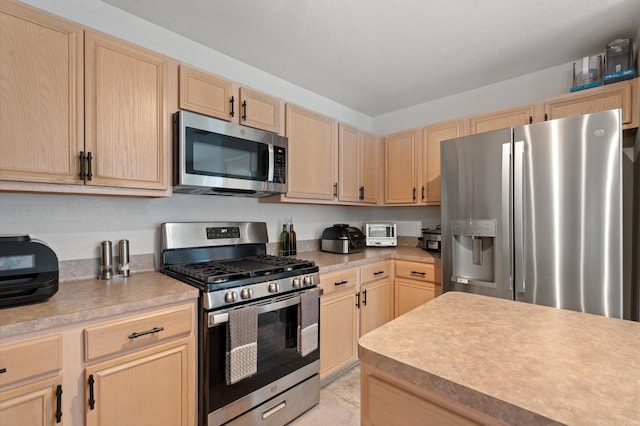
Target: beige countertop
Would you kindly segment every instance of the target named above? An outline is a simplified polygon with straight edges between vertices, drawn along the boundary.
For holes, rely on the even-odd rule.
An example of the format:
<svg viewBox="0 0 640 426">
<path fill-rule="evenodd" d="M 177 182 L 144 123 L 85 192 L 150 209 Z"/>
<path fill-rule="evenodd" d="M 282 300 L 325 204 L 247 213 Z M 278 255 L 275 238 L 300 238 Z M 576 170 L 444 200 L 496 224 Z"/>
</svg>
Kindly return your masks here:
<svg viewBox="0 0 640 426">
<path fill-rule="evenodd" d="M 359 356 L 361 360 L 396 376 L 510 424 L 550 424 L 617 425 L 640 424 L 640 323 L 459 292 L 448 292 L 365 335 L 359 341 Z"/>
<path fill-rule="evenodd" d="M 94 279 L 61 282 L 57 293 L 44 302 L 0 309 L 0 338 L 12 336 L 72 323 L 79 322 L 181 301 L 197 299 L 199 294 L 196 288 L 157 272 L 133 273 L 129 278 L 116 278 L 107 281 Z"/>
<path fill-rule="evenodd" d="M 368 248 L 361 252 L 344 255 L 319 251 L 305 252 L 298 253 L 295 257 L 314 261 L 319 268 L 320 273 L 327 273 L 357 267 L 376 262 L 391 259 L 412 261 L 428 263 L 440 263 L 440 254 L 426 251 L 417 247 L 399 246 L 392 248 Z"/>
</svg>

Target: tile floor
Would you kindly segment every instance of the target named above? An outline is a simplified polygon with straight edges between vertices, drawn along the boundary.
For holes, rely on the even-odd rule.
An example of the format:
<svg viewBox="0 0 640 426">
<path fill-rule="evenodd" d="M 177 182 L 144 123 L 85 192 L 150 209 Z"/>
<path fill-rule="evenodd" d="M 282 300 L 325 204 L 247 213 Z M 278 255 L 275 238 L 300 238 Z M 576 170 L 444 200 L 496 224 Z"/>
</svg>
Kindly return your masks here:
<svg viewBox="0 0 640 426">
<path fill-rule="evenodd" d="M 312 408 L 289 424 L 289 426 L 322 426 L 330 424 L 332 426 L 355 426 L 360 425 L 360 367 L 356 366 L 339 377 L 321 388 L 319 404 Z"/>
</svg>

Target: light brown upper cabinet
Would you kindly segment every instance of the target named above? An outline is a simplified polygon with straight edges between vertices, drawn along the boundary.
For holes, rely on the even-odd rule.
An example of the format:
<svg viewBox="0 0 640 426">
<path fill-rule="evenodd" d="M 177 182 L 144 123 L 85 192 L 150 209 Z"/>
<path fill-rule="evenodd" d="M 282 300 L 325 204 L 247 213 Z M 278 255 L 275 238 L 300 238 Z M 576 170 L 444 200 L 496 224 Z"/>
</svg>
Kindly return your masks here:
<svg viewBox="0 0 640 426">
<path fill-rule="evenodd" d="M 170 122 L 167 110 L 167 76 L 168 58 L 161 55 L 103 34 L 84 29 L 80 26 L 23 4 L 2 0 L 0 66 L 2 149 L 0 160 L 0 190 L 156 196 L 170 196 L 169 177 Z"/>
<path fill-rule="evenodd" d="M 418 132 L 414 130 L 410 130 L 393 134 L 386 137 L 384 142 L 385 172 L 384 204 L 416 204 L 418 201 L 417 193 L 418 189 L 418 164 L 419 155 Z"/>
<path fill-rule="evenodd" d="M 286 130 L 285 134 L 288 138 L 288 191 L 285 198 L 303 199 L 316 201 L 333 202 L 337 196 L 337 122 L 333 119 L 295 105 L 286 104 Z"/>
<path fill-rule="evenodd" d="M 422 128 L 422 182 L 420 186 L 421 192 L 421 201 L 428 205 L 440 205 L 441 195 L 441 189 L 440 144 L 442 141 L 459 137 L 463 135 L 464 123 L 461 119 L 453 122 L 442 123 Z"/>
<path fill-rule="evenodd" d="M 379 176 L 378 172 L 379 166 L 378 154 L 379 150 L 377 137 L 341 123 L 340 122 L 338 141 L 338 160 L 339 164 L 338 179 L 338 200 L 350 203 L 376 204 L 378 200 L 378 182 Z"/>
<path fill-rule="evenodd" d="M 511 127 L 515 127 L 533 123 L 534 119 L 534 105 L 527 105 L 475 116 L 469 118 L 469 134 L 475 134 Z"/>
<path fill-rule="evenodd" d="M 639 124 L 638 78 L 632 80 L 628 80 L 582 91 L 577 92 L 548 100 L 544 104 L 545 119 L 548 120 L 609 110 L 611 109 L 622 108 L 622 115 L 623 129 L 630 129 L 637 128 Z"/>
<path fill-rule="evenodd" d="M 181 64 L 179 68 L 179 108 L 224 120 L 280 134 L 282 133 L 282 114 L 283 104 L 281 100 L 252 89 L 240 87 L 232 81 L 188 65 Z"/>
<path fill-rule="evenodd" d="M 2 44 L 0 51 L 0 79 L 1 103 L 0 126 L 2 130 L 0 164 L 0 179 L 5 180 L 27 182 L 43 182 L 73 184 L 81 183 L 79 176 L 79 153 L 84 150 L 83 120 L 84 84 L 83 59 L 84 29 L 80 26 L 18 3 L 3 0 L 0 4 L 0 37 Z"/>
</svg>

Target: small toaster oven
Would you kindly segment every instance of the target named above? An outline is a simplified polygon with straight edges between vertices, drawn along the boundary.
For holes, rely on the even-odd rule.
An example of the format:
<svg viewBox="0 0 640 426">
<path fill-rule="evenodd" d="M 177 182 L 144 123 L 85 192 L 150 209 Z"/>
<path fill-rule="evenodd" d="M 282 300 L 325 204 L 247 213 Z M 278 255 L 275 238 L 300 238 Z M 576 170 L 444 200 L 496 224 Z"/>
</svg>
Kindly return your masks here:
<svg viewBox="0 0 640 426">
<path fill-rule="evenodd" d="M 396 224 L 385 222 L 380 222 L 376 223 L 365 223 L 365 230 L 366 246 L 371 247 L 393 247 L 397 246 L 397 233 Z"/>
</svg>

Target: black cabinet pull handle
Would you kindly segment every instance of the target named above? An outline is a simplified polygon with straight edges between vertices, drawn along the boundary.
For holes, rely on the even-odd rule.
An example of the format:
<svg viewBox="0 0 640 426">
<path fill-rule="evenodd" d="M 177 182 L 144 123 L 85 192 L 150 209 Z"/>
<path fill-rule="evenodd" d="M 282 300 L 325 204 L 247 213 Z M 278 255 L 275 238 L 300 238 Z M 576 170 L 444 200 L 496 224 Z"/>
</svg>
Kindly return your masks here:
<svg viewBox="0 0 640 426">
<path fill-rule="evenodd" d="M 5 368 L 1 368 L 0 370 L 0 374 L 8 372 L 7 371 L 7 369 Z"/>
<path fill-rule="evenodd" d="M 529 124 L 532 124 L 533 123 L 533 119 L 531 115 L 529 118 Z"/>
<path fill-rule="evenodd" d="M 411 274 L 414 275 L 418 275 L 423 277 L 427 274 L 425 272 L 411 271 Z"/>
<path fill-rule="evenodd" d="M 88 165 L 87 170 L 87 180 L 90 181 L 92 180 L 92 154 L 93 153 L 89 152 L 87 154 L 87 161 Z"/>
<path fill-rule="evenodd" d="M 334 284 L 335 286 L 344 285 L 342 284 L 346 284 L 349 282 L 345 280 L 342 281 L 338 282 L 335 282 Z"/>
<path fill-rule="evenodd" d="M 142 332 L 134 332 L 127 337 L 130 339 L 134 339 L 145 335 L 152 334 L 160 332 L 164 330 L 164 327 L 154 327 L 153 329 Z"/>
<path fill-rule="evenodd" d="M 421 188 L 421 198 L 424 202 L 425 198 L 425 188 L 424 184 Z"/>
<path fill-rule="evenodd" d="M 378 272 L 374 272 L 373 275 L 376 276 L 384 273 L 384 271 L 376 271 Z"/>
<path fill-rule="evenodd" d="M 93 410 L 95 407 L 94 390 L 94 385 L 95 381 L 93 375 L 90 375 L 88 379 L 89 389 L 89 402 L 88 400 L 90 410 Z"/>
<path fill-rule="evenodd" d="M 336 197 L 337 197 L 338 193 L 338 183 L 336 183 L 338 182 L 334 183 L 333 188 L 334 189 L 333 196 Z"/>
<path fill-rule="evenodd" d="M 230 99 L 230 103 L 231 107 L 230 116 L 233 117 L 235 116 L 234 106 L 235 102 L 234 96 L 233 95 Z"/>
<path fill-rule="evenodd" d="M 246 121 L 247 117 L 247 108 L 246 110 L 247 104 L 245 99 L 242 104 L 242 117 L 241 117 L 243 121 Z"/>
<path fill-rule="evenodd" d="M 359 198 L 360 200 L 364 200 L 364 193 L 365 189 L 362 185 L 359 189 Z"/>
<path fill-rule="evenodd" d="M 362 302 L 365 307 L 367 303 L 367 290 L 365 290 L 367 289 L 363 290 L 363 302 Z"/>
<path fill-rule="evenodd" d="M 548 115 L 546 112 L 544 116 L 544 121 L 548 121 Z"/>
<path fill-rule="evenodd" d="M 417 188 L 413 187 L 413 201 L 416 201 L 416 189 Z"/>
<path fill-rule="evenodd" d="M 85 155 L 84 151 L 81 151 L 79 156 L 80 162 L 80 171 L 79 175 L 80 179 L 84 181 L 85 177 Z"/>
<path fill-rule="evenodd" d="M 355 305 L 359 310 L 360 306 L 360 293 L 358 293 L 360 292 L 356 293 L 356 305 Z"/>
<path fill-rule="evenodd" d="M 62 385 L 58 385 L 56 389 L 56 411 L 55 415 L 56 419 L 56 423 L 61 423 L 62 413 L 61 403 L 62 403 L 61 397 L 62 395 Z"/>
</svg>

